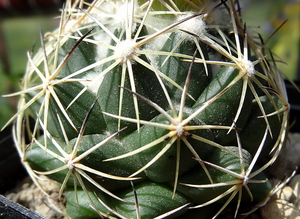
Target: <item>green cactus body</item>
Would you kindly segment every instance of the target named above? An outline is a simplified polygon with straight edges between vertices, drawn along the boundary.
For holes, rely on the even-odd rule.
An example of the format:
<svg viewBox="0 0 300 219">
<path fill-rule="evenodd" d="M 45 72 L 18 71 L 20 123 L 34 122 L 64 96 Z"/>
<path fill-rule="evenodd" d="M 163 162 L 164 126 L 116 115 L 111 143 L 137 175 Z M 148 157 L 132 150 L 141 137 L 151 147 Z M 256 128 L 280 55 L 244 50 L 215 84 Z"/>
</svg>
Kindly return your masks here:
<svg viewBox="0 0 300 219">
<path fill-rule="evenodd" d="M 103 216 L 109 218 L 192 218 L 194 212 L 205 218 L 217 217 L 231 202 L 236 204 L 235 216 L 267 199 L 272 190 L 264 170 L 274 162 L 282 147 L 286 134 L 288 107 L 284 87 L 275 65 L 259 47 L 260 43 L 255 41 L 244 26 L 232 0 L 226 1 L 154 1 L 96 0 L 85 9 L 82 1 L 68 2 L 62 14 L 60 29 L 43 36 L 41 49 L 33 57 L 29 56 L 28 66 L 22 84 L 22 90 L 16 94 L 21 96 L 17 113 L 11 120 L 16 119 L 14 138 L 25 166 L 35 182 L 39 185 L 39 176 L 44 175 L 60 184 L 59 199 L 65 194 L 65 208 L 61 209 L 62 214 L 75 218 L 95 218 Z M 36 121 L 30 128 L 30 120 Z"/>
</svg>

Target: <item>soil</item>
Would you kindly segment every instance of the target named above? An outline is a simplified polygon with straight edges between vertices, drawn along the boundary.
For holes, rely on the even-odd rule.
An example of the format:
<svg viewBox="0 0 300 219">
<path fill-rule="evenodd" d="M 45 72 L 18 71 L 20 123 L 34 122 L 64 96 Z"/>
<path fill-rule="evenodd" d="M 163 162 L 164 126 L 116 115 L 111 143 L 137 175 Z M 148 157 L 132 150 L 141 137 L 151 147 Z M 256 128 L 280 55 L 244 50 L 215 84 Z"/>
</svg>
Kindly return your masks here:
<svg viewBox="0 0 300 219">
<path fill-rule="evenodd" d="M 46 179 L 40 182 L 43 184 L 43 188 L 47 188 L 47 193 L 51 195 L 48 197 L 33 183 L 30 177 L 26 177 L 25 179 L 20 182 L 16 188 L 6 194 L 6 198 L 20 204 L 29 209 L 41 215 L 48 219 L 62 219 L 66 218 L 59 213 L 57 208 L 53 203 L 58 195 L 58 191 L 59 189 L 56 183 L 52 181 Z"/>
</svg>

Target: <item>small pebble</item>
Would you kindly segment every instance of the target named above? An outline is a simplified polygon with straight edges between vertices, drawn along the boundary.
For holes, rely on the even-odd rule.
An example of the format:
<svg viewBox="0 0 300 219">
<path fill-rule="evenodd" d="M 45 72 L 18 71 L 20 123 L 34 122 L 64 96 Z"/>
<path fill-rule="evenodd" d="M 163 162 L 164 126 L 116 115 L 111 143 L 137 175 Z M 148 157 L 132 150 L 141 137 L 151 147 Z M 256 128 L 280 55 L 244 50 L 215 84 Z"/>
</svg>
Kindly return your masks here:
<svg viewBox="0 0 300 219">
<path fill-rule="evenodd" d="M 279 190 L 276 194 L 278 199 L 284 200 L 294 204 L 295 203 L 297 198 L 296 197 L 294 193 L 293 194 L 293 189 L 291 187 L 287 186 L 286 185 L 283 189 Z"/>
<path fill-rule="evenodd" d="M 290 182 L 289 185 L 293 191 L 294 194 L 296 198 L 295 202 L 293 202 L 298 209 L 300 208 L 300 174 L 298 174 L 294 176 Z"/>
<path fill-rule="evenodd" d="M 260 211 L 262 219 L 300 219 L 300 211 L 291 203 L 285 200 L 276 199 L 272 199 L 272 200 L 260 209 Z"/>
</svg>

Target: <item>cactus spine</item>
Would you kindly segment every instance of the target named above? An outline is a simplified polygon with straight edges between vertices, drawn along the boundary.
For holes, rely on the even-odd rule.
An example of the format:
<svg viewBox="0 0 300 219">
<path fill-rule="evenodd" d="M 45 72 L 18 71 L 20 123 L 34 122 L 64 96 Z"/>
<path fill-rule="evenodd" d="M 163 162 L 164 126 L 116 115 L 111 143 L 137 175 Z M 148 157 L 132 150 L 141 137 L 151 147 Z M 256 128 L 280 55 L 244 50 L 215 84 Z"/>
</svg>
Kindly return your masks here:
<svg viewBox="0 0 300 219">
<path fill-rule="evenodd" d="M 28 65 L 21 86 L 21 91 L 13 95 L 20 95 L 18 112 L 11 120 L 15 120 L 14 137 L 23 162 L 34 182 L 39 186 L 39 176 L 44 175 L 60 184 L 59 198 L 65 197 L 66 203 L 61 212 L 72 218 L 93 218 L 103 216 L 109 218 L 199 218 L 200 214 L 204 218 L 217 217 L 232 202 L 236 206 L 234 217 L 249 210 L 249 202 L 253 208 L 266 200 L 273 189 L 264 172 L 274 161 L 280 152 L 286 135 L 288 105 L 282 80 L 271 52 L 268 56 L 262 41 L 257 41 L 243 23 L 238 5 L 232 0 L 222 1 L 131 0 L 99 0 L 89 3 L 68 1 L 62 13 L 60 27 L 55 31 L 41 36 L 41 47 L 34 56 L 28 55 Z"/>
</svg>

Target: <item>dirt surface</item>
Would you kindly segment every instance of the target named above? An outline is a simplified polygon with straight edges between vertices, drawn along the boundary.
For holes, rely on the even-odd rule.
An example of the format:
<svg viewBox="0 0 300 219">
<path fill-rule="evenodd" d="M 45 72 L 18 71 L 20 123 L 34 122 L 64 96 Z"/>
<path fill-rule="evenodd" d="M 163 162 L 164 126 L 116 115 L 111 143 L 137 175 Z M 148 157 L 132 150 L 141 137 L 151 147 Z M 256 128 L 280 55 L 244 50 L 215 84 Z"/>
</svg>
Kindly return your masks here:
<svg viewBox="0 0 300 219">
<path fill-rule="evenodd" d="M 44 180 L 40 182 L 47 191 L 45 191 L 51 195 L 48 197 L 35 185 L 29 177 L 27 177 L 22 181 L 21 181 L 17 187 L 8 193 L 6 194 L 6 198 L 20 204 L 29 209 L 36 212 L 42 216 L 48 219 L 61 219 L 68 218 L 62 215 L 57 208 L 57 204 L 53 204 L 58 196 L 58 192 L 59 188 L 55 182 L 48 180 Z"/>
</svg>

